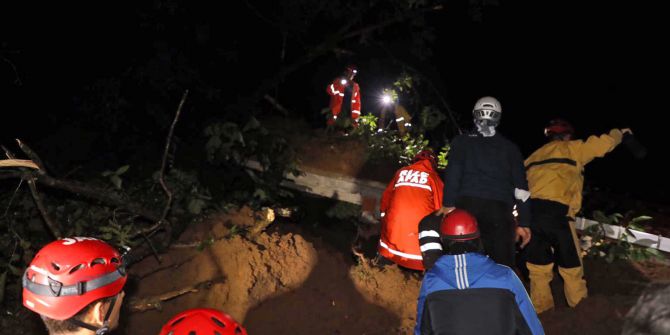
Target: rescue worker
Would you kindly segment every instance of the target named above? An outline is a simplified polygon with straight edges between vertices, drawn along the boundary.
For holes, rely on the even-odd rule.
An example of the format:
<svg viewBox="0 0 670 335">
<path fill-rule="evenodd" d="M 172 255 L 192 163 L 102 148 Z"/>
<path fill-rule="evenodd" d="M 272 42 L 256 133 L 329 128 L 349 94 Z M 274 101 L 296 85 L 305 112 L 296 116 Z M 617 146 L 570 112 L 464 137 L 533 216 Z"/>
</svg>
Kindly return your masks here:
<svg viewBox="0 0 670 335">
<path fill-rule="evenodd" d="M 106 334 L 118 325 L 119 314 L 124 295 L 123 288 L 127 280 L 125 268 L 121 254 L 111 246 L 100 240 L 88 237 L 75 237 L 58 240 L 48 244 L 37 253 L 26 270 L 22 280 L 23 290 L 22 294 L 24 306 L 40 315 L 50 334 L 66 335 L 71 334 Z"/>
<path fill-rule="evenodd" d="M 405 135 L 410 130 L 412 126 L 411 122 L 412 118 L 404 106 L 399 103 L 399 99 L 391 93 L 385 92 L 382 96 L 382 109 L 378 124 L 378 132 L 382 132 L 391 124 L 386 119 L 392 115 L 388 115 L 392 113 L 400 136 Z"/>
<path fill-rule="evenodd" d="M 428 149 L 417 154 L 413 164 L 399 169 L 383 193 L 380 207 L 382 218 L 381 234 L 378 249 L 379 255 L 403 267 L 415 270 L 423 270 L 421 253 L 419 248 L 418 225 L 422 218 L 440 208 L 442 201 L 442 194 L 443 184 L 437 172 L 437 165 L 434 153 Z"/>
<path fill-rule="evenodd" d="M 483 97 L 476 102 L 473 111 L 473 115 L 476 131 L 457 136 L 452 142 L 444 178 L 445 183 L 443 207 L 437 214 L 442 215 L 456 208 L 466 209 L 476 217 L 481 231 L 485 251 L 496 262 L 510 267 L 514 267 L 515 247 L 515 240 L 522 239 L 521 247 L 525 246 L 531 238 L 530 223 L 529 192 L 523 162 L 523 158 L 517 146 L 496 131 L 501 118 L 502 109 L 499 101 L 492 97 Z M 517 226 L 513 217 L 513 208 L 516 203 L 519 214 L 519 222 Z"/>
<path fill-rule="evenodd" d="M 193 335 L 208 334 L 231 335 L 247 335 L 246 330 L 230 316 L 216 309 L 202 308 L 197 308 L 184 311 L 176 315 L 163 326 L 159 335 Z"/>
<path fill-rule="evenodd" d="M 569 307 L 575 307 L 587 294 L 586 282 L 583 278 L 583 268 L 573 221 L 581 207 L 585 165 L 597 157 L 602 157 L 621 143 L 623 134 L 631 133 L 630 129 L 612 129 L 609 133 L 598 136 L 591 136 L 585 141 L 572 139 L 574 132 L 573 126 L 565 120 L 555 119 L 543 130 L 550 141 L 530 155 L 525 162 L 531 195 L 531 204 L 533 220 L 531 225 L 533 237 L 527 249 L 527 265 L 531 286 L 531 298 L 538 314 L 554 307 L 550 284 L 553 277 L 554 262 L 558 265 L 558 271 L 564 281 L 564 290 Z"/>
<path fill-rule="evenodd" d="M 357 127 L 359 118 L 361 113 L 361 99 L 359 85 L 353 80 L 357 72 L 357 68 L 353 65 L 348 65 L 341 77 L 336 78 L 327 88 L 327 93 L 331 96 L 330 105 L 331 114 L 327 121 L 327 125 L 331 126 L 335 125 L 338 117 L 351 117 L 353 127 Z M 344 103 L 342 102 L 350 102 L 351 103 Z"/>
<path fill-rule="evenodd" d="M 483 253 L 483 248 L 476 218 L 464 210 L 456 209 L 445 216 L 428 215 L 422 221 L 422 235 L 436 237 L 439 245 L 441 255 L 434 264 L 425 264 L 427 271 L 424 277 L 418 299 L 416 324 L 414 334 L 459 334 L 463 335 L 510 334 L 544 334 L 542 326 L 522 283 L 513 270 L 506 266 L 497 264 Z M 424 260 L 429 259 L 424 252 Z"/>
</svg>

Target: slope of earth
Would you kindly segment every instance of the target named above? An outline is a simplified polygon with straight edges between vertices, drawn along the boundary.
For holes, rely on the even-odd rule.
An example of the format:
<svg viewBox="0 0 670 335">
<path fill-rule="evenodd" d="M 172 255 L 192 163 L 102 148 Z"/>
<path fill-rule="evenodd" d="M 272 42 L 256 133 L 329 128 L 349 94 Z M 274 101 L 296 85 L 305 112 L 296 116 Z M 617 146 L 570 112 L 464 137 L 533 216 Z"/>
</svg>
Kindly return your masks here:
<svg viewBox="0 0 670 335">
<path fill-rule="evenodd" d="M 422 275 L 403 271 L 394 266 L 379 269 L 357 266 L 344 244 L 335 245 L 331 241 L 352 239 L 354 230 L 344 221 L 338 226 L 327 225 L 313 226 L 306 222 L 297 223 L 277 222 L 253 241 L 231 232 L 230 226 L 243 226 L 253 219 L 249 211 L 243 210 L 235 213 L 213 215 L 206 222 L 192 227 L 181 237 L 177 246 L 188 246 L 190 242 L 214 239 L 211 243 L 190 243 L 201 247 L 178 247 L 162 256 L 163 261 L 160 265 L 153 259 L 147 259 L 133 267 L 134 288 L 129 291 L 131 297 L 137 298 L 155 295 L 206 281 L 213 283 L 198 291 L 162 303 L 162 310 L 128 313 L 123 326 L 125 334 L 155 334 L 162 323 L 181 310 L 194 307 L 210 307 L 224 310 L 243 323 L 252 334 L 410 334 L 415 321 L 416 301 Z M 574 310 L 565 306 L 560 279 L 555 280 L 556 309 L 540 316 L 547 334 L 610 334 L 620 332 L 624 316 L 648 282 L 670 279 L 670 268 L 656 263 L 608 263 L 586 259 L 586 273 L 591 295 Z M 373 246 L 377 239 L 372 238 L 366 242 Z"/>
</svg>

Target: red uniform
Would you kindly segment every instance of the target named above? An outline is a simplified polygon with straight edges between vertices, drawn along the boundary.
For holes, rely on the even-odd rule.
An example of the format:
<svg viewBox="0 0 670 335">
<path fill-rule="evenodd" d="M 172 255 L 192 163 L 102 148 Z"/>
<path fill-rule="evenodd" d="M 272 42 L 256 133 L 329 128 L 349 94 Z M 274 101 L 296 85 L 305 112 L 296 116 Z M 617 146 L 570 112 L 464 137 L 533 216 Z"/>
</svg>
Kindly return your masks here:
<svg viewBox="0 0 670 335">
<path fill-rule="evenodd" d="M 430 160 L 422 159 L 413 164 L 398 170 L 384 192 L 381 202 L 382 222 L 381 236 L 378 249 L 379 253 L 386 258 L 404 267 L 417 270 L 423 270 L 422 258 L 419 244 L 418 227 L 420 220 L 429 214 L 441 208 L 442 202 L 443 182 L 434 169 Z"/>
<path fill-rule="evenodd" d="M 334 124 L 341 110 L 346 88 L 350 86 L 352 90 L 351 97 L 351 117 L 354 122 L 356 122 L 360 115 L 361 105 L 361 99 L 359 89 L 359 85 L 355 82 L 342 77 L 335 79 L 327 88 L 327 92 L 331 97 L 330 106 L 332 117 L 328 119 L 328 124 L 330 125 Z"/>
</svg>

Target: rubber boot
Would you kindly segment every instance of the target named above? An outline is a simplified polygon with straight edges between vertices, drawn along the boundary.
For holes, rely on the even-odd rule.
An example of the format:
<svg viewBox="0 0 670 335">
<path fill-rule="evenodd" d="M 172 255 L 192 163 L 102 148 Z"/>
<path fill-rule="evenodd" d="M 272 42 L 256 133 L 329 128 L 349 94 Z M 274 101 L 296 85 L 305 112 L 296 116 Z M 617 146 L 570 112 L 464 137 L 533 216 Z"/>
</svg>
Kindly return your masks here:
<svg viewBox="0 0 670 335">
<path fill-rule="evenodd" d="M 538 314 L 551 309 L 554 307 L 554 303 L 550 285 L 550 283 L 553 278 L 553 268 L 554 264 L 552 263 L 545 265 L 538 265 L 527 262 L 526 264 L 529 271 L 530 285 L 530 297 L 536 312 Z"/>
<path fill-rule="evenodd" d="M 564 281 L 564 292 L 569 306 L 574 308 L 581 300 L 587 297 L 588 293 L 586 282 L 583 278 L 584 274 L 582 266 L 572 268 L 565 268 L 559 267 L 559 273 Z"/>
</svg>

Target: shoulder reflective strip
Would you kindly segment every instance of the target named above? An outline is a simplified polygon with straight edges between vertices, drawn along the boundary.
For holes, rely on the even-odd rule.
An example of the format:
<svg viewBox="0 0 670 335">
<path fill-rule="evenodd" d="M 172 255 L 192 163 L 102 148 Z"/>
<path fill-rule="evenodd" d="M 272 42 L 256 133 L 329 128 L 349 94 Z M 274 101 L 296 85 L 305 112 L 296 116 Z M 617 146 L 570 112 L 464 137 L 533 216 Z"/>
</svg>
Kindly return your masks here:
<svg viewBox="0 0 670 335">
<path fill-rule="evenodd" d="M 463 254 L 462 256 L 461 254 L 463 261 L 463 267 L 462 269 L 464 276 L 466 287 L 469 288 L 469 280 L 467 272 L 467 259 L 465 254 Z"/>
<path fill-rule="evenodd" d="M 460 279 L 458 266 L 459 262 L 457 255 L 454 255 L 454 267 L 455 275 L 457 286 L 458 289 L 462 289 L 462 287 Z"/>
<path fill-rule="evenodd" d="M 333 84 L 330 85 L 331 91 L 334 94 L 340 94 L 340 92 L 339 91 L 335 89 Z"/>
<path fill-rule="evenodd" d="M 517 188 L 515 188 L 514 191 L 515 198 L 522 201 L 523 202 L 528 201 L 526 200 L 530 197 L 530 193 L 529 191 Z"/>
<path fill-rule="evenodd" d="M 404 120 L 404 117 L 399 117 L 401 118 L 396 118 L 395 120 L 396 122 L 400 122 Z"/>
<path fill-rule="evenodd" d="M 360 114 L 361 112 L 357 110 L 353 110 L 352 113 L 353 114 Z"/>
<path fill-rule="evenodd" d="M 356 103 L 356 100 L 354 99 L 352 99 L 352 103 Z"/>
<path fill-rule="evenodd" d="M 381 240 L 380 239 L 379 245 L 388 250 L 391 253 L 405 258 L 418 260 L 422 260 L 422 256 L 420 255 L 416 255 L 404 253 L 396 250 L 392 249 Z"/>
<path fill-rule="evenodd" d="M 421 231 L 419 234 L 419 239 L 426 237 L 437 237 L 439 238 L 440 236 L 438 232 L 434 230 L 428 230 L 424 231 Z"/>
<path fill-rule="evenodd" d="M 544 160 L 533 162 L 526 166 L 526 170 L 533 166 L 538 165 L 553 163 L 557 163 L 568 164 L 573 166 L 577 166 L 576 161 L 568 158 L 552 158 Z"/>
<path fill-rule="evenodd" d="M 420 246 L 421 253 L 429 250 L 442 250 L 442 245 L 439 243 L 431 242 L 433 243 L 427 243 Z"/>
<path fill-rule="evenodd" d="M 426 189 L 430 191 L 432 191 L 432 188 L 428 185 L 414 183 L 410 183 L 404 182 L 403 183 L 399 183 L 395 184 L 395 187 L 404 186 L 416 187 Z"/>
<path fill-rule="evenodd" d="M 28 300 L 25 300 L 26 305 L 28 305 L 28 307 L 34 308 L 35 306 L 35 305 L 32 301 Z"/>
<path fill-rule="evenodd" d="M 344 95 L 345 94 L 338 91 L 338 95 L 343 97 Z"/>
<path fill-rule="evenodd" d="M 45 276 L 49 276 L 50 274 L 45 270 L 34 265 L 31 265 L 30 268 L 34 271 L 40 274 Z"/>
</svg>

